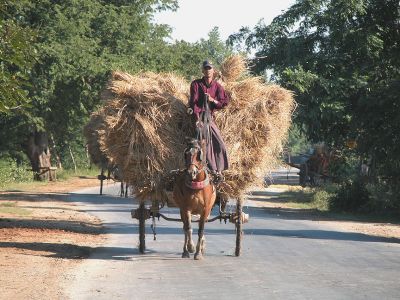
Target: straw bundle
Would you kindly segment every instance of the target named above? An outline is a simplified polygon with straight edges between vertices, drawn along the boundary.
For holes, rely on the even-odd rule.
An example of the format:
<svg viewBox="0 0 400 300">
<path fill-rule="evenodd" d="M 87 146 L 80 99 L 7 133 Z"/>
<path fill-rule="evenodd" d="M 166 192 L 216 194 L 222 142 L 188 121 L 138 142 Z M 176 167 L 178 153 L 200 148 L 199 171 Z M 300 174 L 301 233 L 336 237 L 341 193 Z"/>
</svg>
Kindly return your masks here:
<svg viewBox="0 0 400 300">
<path fill-rule="evenodd" d="M 249 77 L 239 82 L 225 84 L 225 88 L 231 97 L 231 102 L 222 113 L 216 114 L 216 122 L 221 130 L 227 146 L 230 168 L 225 175 L 225 180 L 220 189 L 229 196 L 239 197 L 248 187 L 262 184 L 266 172 L 271 171 L 279 163 L 278 159 L 290 125 L 294 102 L 290 92 L 276 85 L 266 85 L 258 78 Z"/>
<path fill-rule="evenodd" d="M 236 81 L 242 76 L 247 74 L 247 66 L 245 61 L 242 56 L 235 55 L 227 58 L 221 65 L 220 69 L 221 77 L 224 82 L 232 82 Z"/>
<path fill-rule="evenodd" d="M 100 142 L 101 149 L 121 168 L 125 180 L 134 187 L 134 191 L 137 197 L 144 199 L 154 197 L 165 200 L 162 188 L 165 176 L 172 170 L 184 167 L 182 159 L 185 146 L 185 136 L 193 136 L 194 128 L 186 112 L 188 93 L 188 84 L 183 78 L 170 74 L 156 74 L 149 72 L 136 77 L 120 72 L 114 72 L 108 88 L 116 97 L 107 101 L 104 106 L 104 111 L 107 116 L 105 120 L 109 128 L 106 139 Z"/>
<path fill-rule="evenodd" d="M 171 170 L 183 168 L 183 154 L 186 136 L 193 136 L 194 126 L 186 112 L 189 88 L 189 83 L 182 78 L 172 74 L 164 74 L 146 73 L 135 76 L 120 72 L 114 72 L 108 86 L 107 100 L 103 109 L 108 130 L 107 134 L 99 142 L 101 150 L 122 169 L 125 178 L 134 188 L 135 195 L 142 199 L 155 197 L 160 200 L 166 200 L 163 191 L 165 179 Z M 222 83 L 231 99 L 230 104 L 223 110 L 216 112 L 216 122 L 225 140 L 229 158 L 230 168 L 225 174 L 226 181 L 219 187 L 227 196 L 240 198 L 248 187 L 258 184 L 265 174 L 275 166 L 289 127 L 294 104 L 292 93 L 276 85 L 266 85 L 261 78 L 248 76 L 244 61 L 241 57 L 235 56 L 226 60 L 221 69 Z"/>
<path fill-rule="evenodd" d="M 108 157 L 106 155 L 100 148 L 100 141 L 104 139 L 106 132 L 107 128 L 107 124 L 105 122 L 105 117 L 103 109 L 99 109 L 101 110 L 92 113 L 89 121 L 84 128 L 83 132 L 87 142 L 88 152 L 92 163 L 96 165 L 101 168 L 107 168 L 111 164 Z"/>
</svg>

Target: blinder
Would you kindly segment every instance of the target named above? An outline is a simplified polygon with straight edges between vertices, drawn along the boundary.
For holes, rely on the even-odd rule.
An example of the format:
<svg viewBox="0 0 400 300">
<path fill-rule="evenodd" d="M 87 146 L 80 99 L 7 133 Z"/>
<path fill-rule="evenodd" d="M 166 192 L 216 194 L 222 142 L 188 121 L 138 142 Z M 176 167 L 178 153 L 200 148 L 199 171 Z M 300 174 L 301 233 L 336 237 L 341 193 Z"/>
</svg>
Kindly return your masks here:
<svg viewBox="0 0 400 300">
<path fill-rule="evenodd" d="M 202 162 L 205 161 L 205 156 L 203 151 L 200 146 L 193 144 L 190 147 L 186 148 L 184 152 L 185 156 L 189 153 L 193 156 L 197 150 L 198 153 L 198 160 Z"/>
</svg>

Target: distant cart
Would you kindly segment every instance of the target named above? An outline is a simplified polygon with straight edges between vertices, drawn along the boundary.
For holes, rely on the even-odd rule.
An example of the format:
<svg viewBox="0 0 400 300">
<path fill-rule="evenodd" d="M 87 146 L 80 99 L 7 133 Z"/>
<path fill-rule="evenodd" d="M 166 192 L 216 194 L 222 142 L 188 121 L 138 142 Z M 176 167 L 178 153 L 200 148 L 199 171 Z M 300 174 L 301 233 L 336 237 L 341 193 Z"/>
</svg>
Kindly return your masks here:
<svg viewBox="0 0 400 300">
<path fill-rule="evenodd" d="M 128 197 L 128 186 L 125 182 L 125 185 L 122 177 L 117 167 L 107 168 L 102 167 L 100 175 L 97 176 L 97 179 L 100 180 L 100 195 L 104 194 L 103 193 L 103 184 L 104 180 L 112 180 L 115 182 L 119 182 L 121 183 L 120 190 L 120 196 L 123 197 L 123 196 Z M 107 171 L 107 175 L 105 175 L 106 170 Z"/>
<path fill-rule="evenodd" d="M 299 169 L 299 185 L 304 186 L 318 186 L 330 178 L 328 171 L 330 161 L 329 156 L 322 152 L 316 152 L 313 154 L 303 154 L 292 156 L 288 153 L 285 157 L 285 163 L 290 166 Z"/>
</svg>

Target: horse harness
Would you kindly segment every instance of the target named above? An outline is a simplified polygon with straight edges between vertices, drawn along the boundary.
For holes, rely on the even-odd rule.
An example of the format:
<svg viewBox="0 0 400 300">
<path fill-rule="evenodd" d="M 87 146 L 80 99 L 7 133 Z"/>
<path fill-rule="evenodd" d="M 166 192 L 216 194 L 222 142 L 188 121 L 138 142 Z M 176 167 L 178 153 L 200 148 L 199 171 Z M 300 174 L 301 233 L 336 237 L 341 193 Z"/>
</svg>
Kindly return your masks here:
<svg viewBox="0 0 400 300">
<path fill-rule="evenodd" d="M 187 167 L 194 166 L 196 170 L 197 175 L 198 174 L 203 171 L 204 171 L 206 176 L 204 180 L 200 181 L 195 181 L 191 180 L 187 177 L 184 184 L 191 189 L 198 190 L 202 189 L 209 185 L 210 184 L 210 180 L 209 171 L 206 165 L 202 164 L 206 159 L 205 155 L 203 151 L 199 145 L 194 144 L 193 143 L 191 147 L 186 149 L 185 152 L 186 153 L 190 152 L 192 156 L 196 150 L 197 151 L 198 151 L 200 155 L 199 154 L 199 159 L 201 163 L 201 168 L 200 168 L 195 164 L 191 162 Z"/>
<path fill-rule="evenodd" d="M 189 179 L 185 180 L 185 185 L 191 189 L 198 190 L 202 189 L 210 184 L 210 180 L 209 171 L 207 166 L 202 163 L 206 160 L 206 153 L 202 150 L 201 146 L 192 144 L 192 147 L 185 150 L 185 153 L 189 152 L 193 155 L 195 150 L 199 151 L 200 155 L 199 159 L 201 162 L 202 167 L 201 169 L 196 165 L 192 163 L 188 166 L 189 168 L 192 164 L 197 170 L 197 174 L 204 170 L 206 177 L 203 181 L 194 181 Z M 206 140 L 207 145 L 209 144 L 210 134 L 210 124 L 212 120 L 211 112 L 208 103 L 208 96 L 207 94 L 203 102 L 203 110 L 200 114 L 199 118 L 203 124 L 202 128 L 198 127 L 196 129 L 196 140 L 199 141 Z"/>
</svg>

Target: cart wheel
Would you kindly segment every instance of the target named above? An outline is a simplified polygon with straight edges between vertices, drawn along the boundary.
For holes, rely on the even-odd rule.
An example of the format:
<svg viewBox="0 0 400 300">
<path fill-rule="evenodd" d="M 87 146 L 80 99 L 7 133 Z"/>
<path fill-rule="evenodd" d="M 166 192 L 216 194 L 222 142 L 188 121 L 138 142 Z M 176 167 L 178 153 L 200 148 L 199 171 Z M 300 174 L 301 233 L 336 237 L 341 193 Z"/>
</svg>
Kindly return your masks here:
<svg viewBox="0 0 400 300">
<path fill-rule="evenodd" d="M 141 203 L 139 207 L 139 252 L 142 254 L 144 254 L 145 250 L 145 207 L 144 203 Z"/>
<path fill-rule="evenodd" d="M 241 252 L 241 241 L 243 232 L 242 231 L 242 221 L 241 217 L 242 213 L 242 206 L 241 201 L 238 200 L 237 203 L 237 208 L 236 210 L 238 218 L 237 217 L 236 224 L 236 243 L 235 256 L 240 256 Z"/>
</svg>

